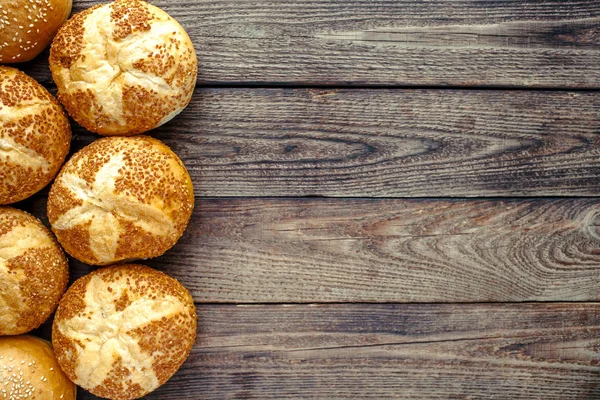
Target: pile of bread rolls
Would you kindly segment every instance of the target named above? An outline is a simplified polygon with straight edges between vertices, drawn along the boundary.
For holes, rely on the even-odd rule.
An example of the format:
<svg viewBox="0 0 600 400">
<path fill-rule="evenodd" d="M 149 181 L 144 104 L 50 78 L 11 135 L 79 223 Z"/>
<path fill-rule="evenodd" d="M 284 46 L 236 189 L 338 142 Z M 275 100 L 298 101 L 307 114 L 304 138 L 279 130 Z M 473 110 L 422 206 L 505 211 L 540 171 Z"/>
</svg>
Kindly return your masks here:
<svg viewBox="0 0 600 400">
<path fill-rule="evenodd" d="M 166 382 L 188 357 L 196 336 L 197 315 L 191 295 L 178 281 L 155 269 L 129 262 L 160 256 L 173 247 L 185 230 L 195 205 L 191 178 L 179 157 L 163 142 L 143 134 L 165 123 L 182 111 L 190 102 L 196 82 L 197 60 L 192 42 L 183 28 L 166 12 L 141 0 L 117 0 L 92 7 L 69 18 L 72 0 L 4 0 L 0 2 L 0 64 L 9 64 L 32 60 L 51 42 L 49 65 L 58 93 L 58 100 L 32 78 L 15 68 L 0 65 L 0 397 L 10 399 L 75 399 L 76 384 L 98 396 L 110 399 L 136 399 L 148 394 Z M 51 231 L 36 217 L 8 205 L 26 199 L 51 183 L 46 209 Z M 68 158 L 72 132 L 67 114 L 81 126 L 103 136 Z M 68 290 L 69 264 L 63 250 L 75 259 L 100 268 L 74 282 Z M 27 334 L 42 324 L 55 312 L 51 344 Z"/>
</svg>

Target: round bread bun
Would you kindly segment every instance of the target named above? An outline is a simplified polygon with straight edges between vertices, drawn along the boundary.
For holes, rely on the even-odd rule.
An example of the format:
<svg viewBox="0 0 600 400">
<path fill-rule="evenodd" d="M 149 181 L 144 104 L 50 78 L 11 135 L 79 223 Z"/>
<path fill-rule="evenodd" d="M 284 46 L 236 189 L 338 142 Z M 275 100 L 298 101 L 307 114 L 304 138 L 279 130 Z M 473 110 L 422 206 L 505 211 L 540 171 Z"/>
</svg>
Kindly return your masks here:
<svg viewBox="0 0 600 400">
<path fill-rule="evenodd" d="M 194 193 L 191 179 L 181 160 L 164 144 L 158 140 L 147 136 L 113 137 L 103 138 L 94 142 L 75 154 L 64 166 L 51 187 L 47 207 L 48 217 L 57 239 L 68 253 L 83 262 L 94 265 L 106 265 L 121 261 L 150 258 L 160 256 L 174 245 L 185 230 L 194 208 Z"/>
<path fill-rule="evenodd" d="M 59 364 L 70 379 L 94 395 L 115 400 L 135 399 L 142 397 L 165 383 L 179 368 L 189 355 L 195 340 L 197 323 L 196 310 L 190 293 L 176 280 L 163 273 L 142 265 L 127 264 L 98 269 L 76 281 L 64 295 L 57 310 L 52 329 L 52 339 Z"/>
<path fill-rule="evenodd" d="M 0 399 L 14 400 L 18 399 L 37 400 L 76 400 L 76 386 L 68 379 L 59 366 L 49 342 L 30 335 L 0 337 Z"/>
<path fill-rule="evenodd" d="M 66 288 L 69 275 L 67 259 L 49 230 L 36 218 L 25 212 L 9 207 L 0 207 L 0 335 L 15 335 L 29 332 L 45 322 L 57 306 L 61 296 Z"/>
<path fill-rule="evenodd" d="M 1 0 L 0 5 L 0 63 L 3 64 L 23 62 L 31 60 L 44 50 L 48 45 L 60 27 L 70 15 L 73 0 Z"/>
<path fill-rule="evenodd" d="M 197 58 L 192 42 L 180 24 L 162 10 L 141 0 L 118 0 L 111 3 L 96 6 L 75 15 L 61 28 L 53 42 L 50 54 L 50 67 L 53 78 L 58 88 L 58 97 L 72 117 L 80 124 L 89 130 L 104 135 L 131 135 L 145 132 L 166 123 L 182 111 L 190 101 L 195 85 L 197 73 Z"/>
<path fill-rule="evenodd" d="M 55 98 L 32 78 L 14 68 L 0 66 L 0 204 L 9 204 L 25 199 L 43 188 L 54 178 L 68 154 L 71 138 L 71 131 L 67 116 Z"/>
</svg>

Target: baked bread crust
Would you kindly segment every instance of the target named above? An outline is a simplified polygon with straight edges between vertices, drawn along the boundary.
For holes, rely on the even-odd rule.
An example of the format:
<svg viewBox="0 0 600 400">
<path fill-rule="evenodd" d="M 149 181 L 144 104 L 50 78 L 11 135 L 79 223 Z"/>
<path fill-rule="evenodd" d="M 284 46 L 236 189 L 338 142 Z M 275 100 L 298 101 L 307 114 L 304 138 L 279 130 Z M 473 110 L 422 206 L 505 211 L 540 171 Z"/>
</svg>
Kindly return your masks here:
<svg viewBox="0 0 600 400">
<path fill-rule="evenodd" d="M 194 90 L 197 74 L 197 58 L 192 42 L 180 24 L 162 10 L 141 0 L 118 0 L 111 3 L 95 6 L 73 16 L 59 31 L 51 46 L 50 67 L 53 78 L 58 88 L 58 98 L 73 118 L 88 130 L 104 135 L 131 135 L 146 132 L 169 121 L 185 108 L 191 99 Z"/>
<path fill-rule="evenodd" d="M 56 308 L 60 299 L 66 288 L 69 276 L 68 262 L 60 247 L 50 232 L 38 219 L 27 213 L 10 207 L 0 207 L 0 335 L 17 335 L 31 331 L 44 323 Z"/>
<path fill-rule="evenodd" d="M 159 140 L 146 136 L 101 138 L 78 152 L 66 163 L 53 184 L 49 193 L 47 209 L 49 221 L 60 243 L 69 254 L 83 262 L 94 265 L 106 265 L 121 261 L 156 257 L 163 254 L 174 245 L 185 230 L 194 208 L 194 194 L 191 179 L 184 165 L 174 152 Z"/>
<path fill-rule="evenodd" d="M 76 386 L 68 379 L 59 366 L 49 342 L 30 335 L 0 337 L 0 383 L 1 393 L 0 398 L 8 400 L 12 399 L 45 400 L 51 399 L 76 400 Z"/>
<path fill-rule="evenodd" d="M 50 93 L 33 79 L 15 68 L 0 66 L 0 204 L 10 204 L 29 197 L 43 188 L 56 176 L 69 151 L 71 139 L 71 130 L 67 116 L 58 102 Z"/>
<path fill-rule="evenodd" d="M 44 50 L 48 45 L 60 27 L 70 15 L 73 0 L 3 0 L 0 4 L 0 63 L 5 64 L 23 62 L 31 60 Z"/>
<path fill-rule="evenodd" d="M 178 281 L 161 272 L 142 265 L 128 264 L 98 269 L 76 281 L 64 295 L 56 312 L 52 333 L 52 339 L 58 361 L 65 374 L 77 384 L 97 396 L 117 400 L 135 399 L 144 396 L 166 382 L 179 368 L 188 356 L 195 340 L 197 324 L 196 310 L 191 295 Z"/>
</svg>

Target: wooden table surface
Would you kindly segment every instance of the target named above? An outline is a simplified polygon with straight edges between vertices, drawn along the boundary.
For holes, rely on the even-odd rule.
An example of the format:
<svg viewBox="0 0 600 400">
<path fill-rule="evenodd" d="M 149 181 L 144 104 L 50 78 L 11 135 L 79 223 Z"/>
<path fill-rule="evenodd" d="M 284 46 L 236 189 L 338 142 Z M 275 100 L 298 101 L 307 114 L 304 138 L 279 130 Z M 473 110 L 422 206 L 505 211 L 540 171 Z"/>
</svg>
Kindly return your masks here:
<svg viewBox="0 0 600 400">
<path fill-rule="evenodd" d="M 151 134 L 169 144 L 182 158 L 193 177 L 197 204 L 190 226 L 180 242 L 164 256 L 146 263 L 178 278 L 194 294 L 200 323 L 195 348 L 180 372 L 147 399 L 351 399 L 374 398 L 429 399 L 600 399 L 600 0 L 154 0 L 186 27 L 197 49 L 199 61 L 198 86 L 191 104 L 180 116 Z M 45 54 L 22 67 L 54 92 Z M 18 205 L 45 220 L 46 191 Z M 74 124 L 74 151 L 98 138 Z M 72 260 L 72 279 L 88 273 L 92 268 Z M 97 1 L 74 0 L 75 12 L 91 6 Z M 49 336 L 49 322 L 37 332 Z M 80 400 L 96 398 L 82 391 Z"/>
</svg>

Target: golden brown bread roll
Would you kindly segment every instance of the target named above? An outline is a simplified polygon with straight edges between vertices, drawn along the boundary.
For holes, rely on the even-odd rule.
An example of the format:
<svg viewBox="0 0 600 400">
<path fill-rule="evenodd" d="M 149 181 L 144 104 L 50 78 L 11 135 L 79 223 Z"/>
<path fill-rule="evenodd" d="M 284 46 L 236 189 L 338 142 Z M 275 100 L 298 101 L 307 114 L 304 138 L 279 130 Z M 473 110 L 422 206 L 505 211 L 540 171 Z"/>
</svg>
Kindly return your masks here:
<svg viewBox="0 0 600 400">
<path fill-rule="evenodd" d="M 31 60 L 47 47 L 59 28 L 63 24 L 70 14 L 73 0 L 1 0 L 0 5 L 0 64 L 23 62 Z"/>
<path fill-rule="evenodd" d="M 67 117 L 62 108 L 53 96 L 33 79 L 17 69 L 0 66 L 0 204 L 10 204 L 27 198 L 43 188 L 54 178 L 68 154 L 71 138 L 71 131 Z"/>
<path fill-rule="evenodd" d="M 34 400 L 76 400 L 76 386 L 68 379 L 59 366 L 53 352 L 52 348 L 48 342 L 30 335 L 0 337 L 0 399 L 13 400 L 21 399 Z"/>
<path fill-rule="evenodd" d="M 96 6 L 75 15 L 61 28 L 51 46 L 50 63 L 53 78 L 57 85 L 59 99 L 73 118 L 88 130 L 105 135 L 132 135 L 148 131 L 169 121 L 185 108 L 191 99 L 197 77 L 197 59 L 192 42 L 180 24 L 162 10 L 141 0 L 118 0 L 111 3 Z"/>
<path fill-rule="evenodd" d="M 111 137 L 97 140 L 77 153 L 66 163 L 54 182 L 49 194 L 47 209 L 49 221 L 60 243 L 69 254 L 86 263 L 96 265 L 105 265 L 120 261 L 157 257 L 172 247 L 183 233 L 191 216 L 194 205 L 194 195 L 191 179 L 181 160 L 163 143 L 147 136 Z"/>
<path fill-rule="evenodd" d="M 130 264 L 101 268 L 76 281 L 64 295 L 57 310 L 52 331 L 52 339 L 58 361 L 66 375 L 77 384 L 97 396 L 117 400 L 135 399 L 144 396 L 166 382 L 179 368 L 191 351 L 196 335 L 197 316 L 191 295 L 178 281 L 163 273 L 142 265 Z"/>
<path fill-rule="evenodd" d="M 68 262 L 60 247 L 46 227 L 36 218 L 22 211 L 9 207 L 0 207 L 0 335 L 15 335 L 28 332 L 36 328 L 44 322 L 56 308 L 68 282 Z"/>
</svg>

